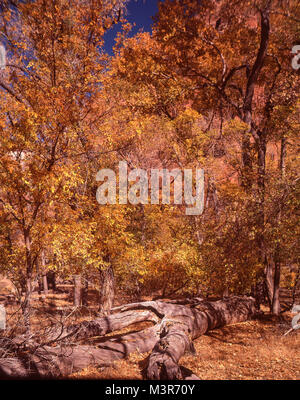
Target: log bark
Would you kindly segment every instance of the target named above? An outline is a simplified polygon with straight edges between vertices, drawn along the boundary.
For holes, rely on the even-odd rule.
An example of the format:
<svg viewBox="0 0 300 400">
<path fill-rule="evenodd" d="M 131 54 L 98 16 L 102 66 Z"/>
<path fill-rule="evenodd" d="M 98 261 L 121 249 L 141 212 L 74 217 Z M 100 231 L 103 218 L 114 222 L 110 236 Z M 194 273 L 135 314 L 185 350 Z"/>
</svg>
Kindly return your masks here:
<svg viewBox="0 0 300 400">
<path fill-rule="evenodd" d="M 147 372 L 147 379 L 182 379 L 182 372 L 178 364 L 179 361 L 186 351 L 195 352 L 191 341 L 211 330 L 229 324 L 240 322 L 247 320 L 253 316 L 255 312 L 255 299 L 233 297 L 211 303 L 206 301 L 202 301 L 197 305 L 192 306 L 188 308 L 184 306 L 177 306 L 182 308 L 163 319 L 161 325 L 161 338 L 155 346 L 150 357 Z"/>
<path fill-rule="evenodd" d="M 111 315 L 97 318 L 91 321 L 86 321 L 66 327 L 55 327 L 47 337 L 47 342 L 40 345 L 33 343 L 25 348 L 15 341 L 16 346 L 20 345 L 16 358 L 6 358 L 0 359 L 0 377 L 20 378 L 35 377 L 53 377 L 66 376 L 89 366 L 106 366 L 115 360 L 127 357 L 130 353 L 138 351 L 142 353 L 152 350 L 146 374 L 147 379 L 184 379 L 184 371 L 179 365 L 179 361 L 186 351 L 194 351 L 193 340 L 210 330 L 222 326 L 247 320 L 255 314 L 255 299 L 247 297 L 229 297 L 222 300 L 211 302 L 193 298 L 177 302 L 153 301 L 134 303 L 114 308 Z M 103 335 L 142 321 L 150 321 L 155 325 L 140 331 L 108 338 Z M 73 344 L 74 342 L 101 335 L 97 344 Z"/>
</svg>

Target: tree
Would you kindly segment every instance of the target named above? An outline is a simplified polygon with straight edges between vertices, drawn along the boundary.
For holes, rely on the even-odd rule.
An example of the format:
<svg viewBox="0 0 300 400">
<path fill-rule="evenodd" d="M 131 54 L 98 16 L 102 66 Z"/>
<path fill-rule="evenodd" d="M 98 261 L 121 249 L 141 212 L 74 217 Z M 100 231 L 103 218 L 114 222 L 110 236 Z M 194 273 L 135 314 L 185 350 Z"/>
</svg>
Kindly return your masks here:
<svg viewBox="0 0 300 400">
<path fill-rule="evenodd" d="M 1 17 L 1 29 L 5 34 L 11 56 L 8 60 L 6 72 L 0 81 L 1 93 L 1 153 L 0 157 L 1 173 L 1 211 L 14 234 L 10 258 L 16 259 L 16 253 L 20 253 L 18 270 L 26 279 L 25 299 L 23 303 L 24 319 L 29 334 L 30 328 L 30 301 L 35 262 L 46 244 L 55 256 L 55 248 L 51 248 L 50 238 L 52 233 L 61 229 L 60 220 L 54 217 L 60 211 L 76 220 L 80 219 L 80 212 L 74 205 L 82 196 L 81 188 L 84 183 L 81 176 L 80 163 L 89 156 L 89 142 L 91 133 L 91 125 L 88 116 L 100 92 L 101 78 L 105 72 L 108 58 L 100 49 L 103 44 L 103 34 L 121 18 L 126 1 L 118 1 L 112 5 L 108 2 L 76 1 L 71 9 L 65 0 L 55 0 L 48 2 L 39 0 L 34 3 L 21 2 L 11 7 L 5 4 Z M 80 229 L 80 225 L 76 224 L 76 229 Z"/>
<path fill-rule="evenodd" d="M 294 129 L 284 123 L 292 117 L 299 91 L 299 81 L 290 63 L 290 51 L 297 38 L 299 23 L 297 2 L 261 1 L 242 2 L 208 1 L 201 4 L 195 0 L 170 0 L 160 4 L 152 36 L 143 33 L 127 42 L 115 62 L 115 74 L 134 86 L 137 100 L 130 103 L 145 113 L 153 113 L 166 116 L 173 124 L 185 108 L 192 107 L 202 118 L 202 130 L 208 133 L 207 148 L 203 142 L 194 144 L 196 161 L 200 147 L 204 154 L 203 163 L 211 164 L 208 173 L 215 199 L 219 189 L 214 181 L 223 179 L 225 174 L 216 173 L 216 165 L 225 165 L 228 178 L 230 168 L 234 178 L 227 184 L 239 192 L 239 204 L 246 201 L 246 216 L 243 225 L 247 230 L 245 241 L 250 237 L 254 250 L 254 258 L 248 266 L 254 273 L 246 274 L 258 283 L 264 274 L 270 305 L 274 312 L 278 312 L 277 300 L 273 299 L 274 285 L 273 267 L 274 247 L 267 242 L 266 235 L 268 216 L 266 202 L 270 169 L 266 165 L 267 152 L 283 137 L 293 135 Z M 226 146 L 226 128 L 236 135 L 238 143 L 234 150 L 239 152 L 240 160 L 230 154 L 230 144 Z M 222 266 L 231 268 L 233 264 L 225 262 Z M 223 203 L 219 198 L 219 213 L 221 208 Z M 234 264 L 240 263 L 244 253 Z M 245 246 L 243 250 L 249 249 L 249 242 Z M 188 131 L 185 126 L 183 131 L 186 135 Z M 275 279 L 278 284 L 278 272 Z"/>
</svg>

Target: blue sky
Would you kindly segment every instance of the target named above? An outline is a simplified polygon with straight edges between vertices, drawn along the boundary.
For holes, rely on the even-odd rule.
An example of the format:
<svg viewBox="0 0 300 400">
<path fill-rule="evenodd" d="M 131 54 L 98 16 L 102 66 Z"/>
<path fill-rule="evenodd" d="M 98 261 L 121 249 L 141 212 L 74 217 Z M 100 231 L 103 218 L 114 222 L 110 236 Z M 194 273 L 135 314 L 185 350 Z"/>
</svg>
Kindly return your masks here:
<svg viewBox="0 0 300 400">
<path fill-rule="evenodd" d="M 146 31 L 150 32 L 153 21 L 151 17 L 155 15 L 158 11 L 158 4 L 160 0 L 131 0 L 128 5 L 128 13 L 127 18 L 130 23 L 136 23 L 135 27 L 131 30 L 131 36 L 132 36 L 142 29 Z M 105 40 L 105 47 L 107 52 L 112 55 L 112 48 L 114 44 L 114 39 L 116 35 L 120 28 L 120 26 L 116 24 L 110 31 L 106 33 Z"/>
</svg>

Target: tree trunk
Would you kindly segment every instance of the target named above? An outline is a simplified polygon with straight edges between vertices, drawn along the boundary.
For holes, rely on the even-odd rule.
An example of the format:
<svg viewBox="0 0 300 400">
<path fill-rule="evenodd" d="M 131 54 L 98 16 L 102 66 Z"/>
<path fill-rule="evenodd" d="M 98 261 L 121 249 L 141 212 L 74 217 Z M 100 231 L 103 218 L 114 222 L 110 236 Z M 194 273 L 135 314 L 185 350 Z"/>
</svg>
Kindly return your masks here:
<svg viewBox="0 0 300 400">
<path fill-rule="evenodd" d="M 249 126 L 249 131 L 244 134 L 242 141 L 242 185 L 247 192 L 253 188 L 253 175 L 254 169 L 252 164 L 251 149 L 251 144 L 250 135 L 254 138 L 257 149 L 257 166 L 258 174 L 257 185 L 258 189 L 257 200 L 257 219 L 255 227 L 257 231 L 257 243 L 259 251 L 259 258 L 262 265 L 266 265 L 266 252 L 264 246 L 264 203 L 265 181 L 265 166 L 266 144 L 266 133 L 253 125 L 253 101 L 255 93 L 255 89 L 258 84 L 259 78 L 264 65 L 268 50 L 270 31 L 270 23 L 269 19 L 270 13 L 271 3 L 269 0 L 260 11 L 261 19 L 260 40 L 260 44 L 254 64 L 247 70 L 247 80 L 243 105 L 242 110 L 242 120 Z"/>
<path fill-rule="evenodd" d="M 274 278 L 273 289 L 272 310 L 273 314 L 278 315 L 280 314 L 280 275 L 281 271 L 280 250 L 280 242 L 278 241 L 276 245 L 274 256 Z M 285 174 L 286 154 L 286 139 L 284 136 L 281 140 L 281 152 L 279 166 L 280 170 L 281 178 L 284 178 Z M 280 228 L 281 220 L 281 214 L 283 205 L 280 203 L 280 207 L 277 220 L 278 224 L 278 228 Z"/>
<path fill-rule="evenodd" d="M 280 271 L 281 267 L 280 263 L 279 246 L 278 244 L 276 247 L 274 259 L 275 268 L 274 269 L 274 282 L 273 286 L 274 290 L 273 289 L 272 309 L 272 313 L 279 316 L 280 312 Z"/>
<path fill-rule="evenodd" d="M 43 273 L 42 277 L 43 287 L 43 291 L 44 295 L 47 295 L 48 293 L 48 287 L 47 274 L 45 273 Z"/>
<path fill-rule="evenodd" d="M 51 286 L 51 288 L 53 291 L 54 293 L 56 290 L 56 273 L 53 271 L 48 271 L 47 274 L 48 287 Z"/>
<path fill-rule="evenodd" d="M 99 311 L 104 315 L 109 315 L 111 309 L 113 305 L 115 288 L 114 273 L 113 268 L 110 264 L 106 269 L 100 269 L 99 274 L 100 272 L 100 282 L 99 305 Z"/>
<path fill-rule="evenodd" d="M 250 139 L 248 136 L 244 136 L 242 140 L 242 179 L 241 183 L 244 188 L 247 189 L 251 188 L 252 184 L 252 169 L 251 148 Z M 251 125 L 251 118 L 249 117 L 244 119 L 244 122 L 249 123 L 247 124 Z"/>
<path fill-rule="evenodd" d="M 47 275 L 46 268 L 45 253 L 46 252 L 42 251 L 41 256 L 42 274 L 42 280 L 44 296 L 48 294 L 48 286 Z"/>
<path fill-rule="evenodd" d="M 41 295 L 42 291 L 42 277 L 40 268 L 38 258 L 36 260 L 36 268 L 38 283 L 38 294 Z"/>
<path fill-rule="evenodd" d="M 286 139 L 284 136 L 281 140 L 281 148 L 280 163 L 279 168 L 280 166 L 281 176 L 283 177 L 285 176 L 286 164 Z"/>
<path fill-rule="evenodd" d="M 38 276 L 39 286 L 39 294 L 40 296 L 43 291 L 43 295 L 47 295 L 48 293 L 48 286 L 46 270 L 45 264 L 45 260 L 44 251 L 42 251 L 41 256 L 41 266 L 40 266 L 38 258 L 36 260 L 36 267 Z"/>
<path fill-rule="evenodd" d="M 31 311 L 31 305 L 32 283 L 32 277 L 33 269 L 31 253 L 31 242 L 29 232 L 27 229 L 24 229 L 24 238 L 26 253 L 26 274 L 25 293 L 24 300 L 22 304 L 22 309 L 24 321 L 26 332 L 27 340 L 29 340 L 31 331 L 30 317 Z"/>
<path fill-rule="evenodd" d="M 267 297 L 267 293 L 265 277 L 263 273 L 262 274 L 261 272 L 256 274 L 255 280 L 255 284 L 252 286 L 251 290 L 251 294 L 255 299 L 255 301 L 256 309 L 259 310 L 261 304 L 265 304 L 265 301 Z"/>
<path fill-rule="evenodd" d="M 250 297 L 241 297 L 235 296 L 214 302 L 203 301 L 197 298 L 187 299 L 178 302 L 152 301 L 129 304 L 112 309 L 115 314 L 65 327 L 60 325 L 52 329 L 46 338 L 46 342 L 25 349 L 20 346 L 24 338 L 17 338 L 13 341 L 16 347 L 16 358 L 0 358 L 0 377 L 53 377 L 66 376 L 89 366 L 107 366 L 115 360 L 127 357 L 130 353 L 138 351 L 142 353 L 152 351 L 150 356 L 146 374 L 148 379 L 184 379 L 184 373 L 178 364 L 180 359 L 188 349 L 194 351 L 192 341 L 209 330 L 250 319 L 255 313 L 254 299 Z M 98 343 L 94 347 L 89 344 L 83 344 L 76 346 L 68 344 L 67 340 L 76 341 L 106 334 L 113 331 L 122 329 L 134 323 L 151 321 L 154 325 L 141 331 L 122 335 L 117 338 L 112 337 Z M 49 345 L 57 343 L 55 347 Z"/>
<path fill-rule="evenodd" d="M 74 306 L 77 307 L 81 306 L 81 300 L 82 302 L 81 296 L 82 292 L 81 291 L 81 276 L 79 275 L 74 275 Z"/>
<path fill-rule="evenodd" d="M 265 163 L 266 157 L 266 140 L 265 133 L 261 132 L 257 141 L 258 151 L 258 174 L 257 185 L 258 189 L 257 214 L 257 239 L 259 251 L 259 257 L 262 265 L 264 265 L 265 283 L 270 310 L 271 312 L 273 303 L 274 289 L 274 271 L 273 260 L 268 260 L 265 244 L 264 232 L 265 226 L 265 183 L 266 167 Z"/>
<path fill-rule="evenodd" d="M 84 280 L 83 284 L 82 293 L 82 305 L 84 306 L 88 306 L 88 286 L 89 288 L 88 280 L 86 275 L 84 275 L 83 280 Z"/>
<path fill-rule="evenodd" d="M 265 272 L 265 285 L 267 293 L 268 302 L 270 310 L 271 312 L 272 310 L 272 306 L 274 291 L 274 281 L 273 260 L 266 260 L 266 264 L 264 272 Z"/>
<path fill-rule="evenodd" d="M 298 284 L 300 281 L 300 259 L 298 259 L 298 271 L 297 271 L 293 287 L 292 292 L 292 308 L 296 301 L 296 297 Z"/>
</svg>

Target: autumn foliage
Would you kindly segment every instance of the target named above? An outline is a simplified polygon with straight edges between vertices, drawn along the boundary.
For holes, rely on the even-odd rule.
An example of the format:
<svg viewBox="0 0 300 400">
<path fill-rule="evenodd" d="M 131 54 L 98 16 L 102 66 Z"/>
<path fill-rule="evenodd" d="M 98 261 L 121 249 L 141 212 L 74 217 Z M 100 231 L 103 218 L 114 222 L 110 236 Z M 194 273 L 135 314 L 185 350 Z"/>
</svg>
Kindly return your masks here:
<svg viewBox="0 0 300 400">
<path fill-rule="evenodd" d="M 139 33 L 132 37 L 126 18 L 126 1 L 73 0 L 71 8 L 66 0 L 6 1 L 0 4 L 0 29 L 7 52 L 7 65 L 0 73 L 0 272 L 10 277 L 23 294 L 23 310 L 26 327 L 30 328 L 30 299 L 35 279 L 50 270 L 62 279 L 70 279 L 76 274 L 102 288 L 101 304 L 112 298 L 104 307 L 106 313 L 111 307 L 114 288 L 136 298 L 145 295 L 167 297 L 183 293 L 191 295 L 256 294 L 262 281 L 272 312 L 280 312 L 278 293 L 280 277 L 292 286 L 296 279 L 295 265 L 299 262 L 297 211 L 299 207 L 299 185 L 297 153 L 299 126 L 299 72 L 291 67 L 291 49 L 300 39 L 300 10 L 296 0 L 205 0 L 167 0 L 160 2 L 152 33 Z M 99 205 L 96 200 L 96 172 L 102 168 L 116 169 L 120 160 L 126 160 L 130 168 L 193 168 L 203 168 L 205 172 L 205 206 L 202 216 L 186 216 L 181 205 Z M 116 24 L 121 26 L 112 57 L 105 52 L 105 33 Z"/>
</svg>

